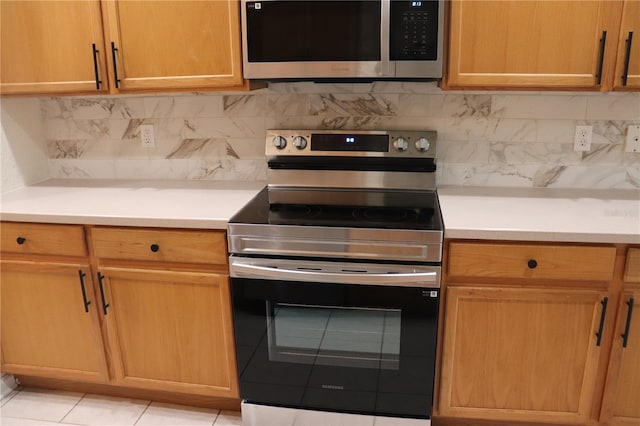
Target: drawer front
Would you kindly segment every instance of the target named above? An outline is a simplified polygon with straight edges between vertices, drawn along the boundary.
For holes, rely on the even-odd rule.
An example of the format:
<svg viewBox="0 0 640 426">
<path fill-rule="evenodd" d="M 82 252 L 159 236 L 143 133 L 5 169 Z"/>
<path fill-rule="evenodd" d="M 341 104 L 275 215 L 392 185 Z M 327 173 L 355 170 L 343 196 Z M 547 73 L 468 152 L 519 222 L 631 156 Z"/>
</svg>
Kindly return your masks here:
<svg viewBox="0 0 640 426">
<path fill-rule="evenodd" d="M 594 247 L 547 245 L 466 243 L 450 243 L 448 257 L 449 261 L 448 274 L 453 277 L 537 278 L 546 279 L 585 280 L 607 281 L 612 279 L 614 267 L 616 251 L 615 247 Z"/>
<path fill-rule="evenodd" d="M 625 271 L 624 280 L 628 282 L 640 282 L 640 248 L 630 248 L 627 254 L 626 264 Z"/>
<path fill-rule="evenodd" d="M 227 264 L 226 237 L 224 231 L 185 231 L 161 229 L 155 230 L 120 228 L 94 228 L 91 232 L 94 251 L 98 258 L 131 260 L 215 264 Z"/>
<path fill-rule="evenodd" d="M 88 255 L 83 226 L 77 225 L 39 224 L 11 222 L 3 222 L 0 229 L 1 239 L 1 248 L 2 252 L 12 253 L 35 254 L 70 256 L 86 256 Z"/>
</svg>

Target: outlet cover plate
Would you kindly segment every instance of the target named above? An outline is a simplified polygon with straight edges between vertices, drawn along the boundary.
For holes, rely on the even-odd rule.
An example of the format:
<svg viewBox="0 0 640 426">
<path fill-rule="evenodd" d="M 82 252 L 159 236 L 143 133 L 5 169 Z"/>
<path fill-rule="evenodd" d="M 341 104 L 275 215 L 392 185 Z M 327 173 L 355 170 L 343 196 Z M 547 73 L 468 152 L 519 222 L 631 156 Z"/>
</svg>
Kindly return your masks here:
<svg viewBox="0 0 640 426">
<path fill-rule="evenodd" d="M 629 125 L 627 128 L 627 132 L 625 144 L 625 152 L 631 152 L 640 153 L 640 125 Z"/>
<path fill-rule="evenodd" d="M 591 147 L 592 135 L 592 126 L 588 125 L 579 125 L 576 126 L 574 142 L 574 151 L 581 152 L 590 151 Z"/>
</svg>

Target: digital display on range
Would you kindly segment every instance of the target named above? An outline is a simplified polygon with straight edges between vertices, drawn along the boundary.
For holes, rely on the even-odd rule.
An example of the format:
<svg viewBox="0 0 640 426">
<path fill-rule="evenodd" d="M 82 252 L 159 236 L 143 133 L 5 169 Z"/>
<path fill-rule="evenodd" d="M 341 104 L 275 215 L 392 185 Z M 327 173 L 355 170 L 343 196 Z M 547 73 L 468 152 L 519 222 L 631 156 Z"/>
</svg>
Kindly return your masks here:
<svg viewBox="0 0 640 426">
<path fill-rule="evenodd" d="M 388 152 L 389 148 L 389 136 L 384 134 L 311 134 L 311 151 L 360 151 L 383 152 Z"/>
</svg>

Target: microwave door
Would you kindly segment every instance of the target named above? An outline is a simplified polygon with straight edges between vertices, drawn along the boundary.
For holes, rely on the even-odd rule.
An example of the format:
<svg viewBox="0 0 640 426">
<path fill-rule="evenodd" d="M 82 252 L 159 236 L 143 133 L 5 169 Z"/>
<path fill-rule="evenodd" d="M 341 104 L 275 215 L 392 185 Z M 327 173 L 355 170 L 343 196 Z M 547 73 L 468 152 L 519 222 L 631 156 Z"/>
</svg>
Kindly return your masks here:
<svg viewBox="0 0 640 426">
<path fill-rule="evenodd" d="M 252 1 L 242 0 L 242 10 L 244 70 L 246 78 L 294 78 L 377 77 L 390 76 L 388 40 L 389 36 L 389 18 L 390 0 L 356 0 L 352 1 L 318 0 L 310 1 L 282 0 Z"/>
</svg>

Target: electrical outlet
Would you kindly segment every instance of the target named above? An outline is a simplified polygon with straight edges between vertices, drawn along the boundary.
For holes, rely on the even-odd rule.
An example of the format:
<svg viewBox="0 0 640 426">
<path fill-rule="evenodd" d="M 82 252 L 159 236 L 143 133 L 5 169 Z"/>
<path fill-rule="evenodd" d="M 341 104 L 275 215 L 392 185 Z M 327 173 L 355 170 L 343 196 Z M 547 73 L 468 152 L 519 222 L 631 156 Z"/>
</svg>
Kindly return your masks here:
<svg viewBox="0 0 640 426">
<path fill-rule="evenodd" d="M 155 143 L 154 126 L 151 124 L 143 124 L 139 126 L 139 131 L 141 143 L 141 146 L 145 148 L 155 148 Z"/>
<path fill-rule="evenodd" d="M 640 153 L 640 125 L 629 125 L 627 128 L 627 132 L 625 146 L 625 152 L 631 152 Z"/>
<path fill-rule="evenodd" d="M 592 126 L 576 126 L 574 142 L 574 151 L 588 151 L 591 149 L 592 133 Z"/>
</svg>

